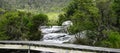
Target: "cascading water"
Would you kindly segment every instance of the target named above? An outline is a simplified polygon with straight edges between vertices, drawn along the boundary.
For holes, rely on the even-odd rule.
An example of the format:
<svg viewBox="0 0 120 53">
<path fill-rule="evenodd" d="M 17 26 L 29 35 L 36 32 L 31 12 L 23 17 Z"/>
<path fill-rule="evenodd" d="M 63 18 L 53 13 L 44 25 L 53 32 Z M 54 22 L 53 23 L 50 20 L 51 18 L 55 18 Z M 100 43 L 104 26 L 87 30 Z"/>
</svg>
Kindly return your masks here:
<svg viewBox="0 0 120 53">
<path fill-rule="evenodd" d="M 67 34 L 63 33 L 52 33 L 44 35 L 43 40 L 44 42 L 55 43 L 61 43 L 68 42 L 70 40 L 71 36 Z"/>
<path fill-rule="evenodd" d="M 66 32 L 68 27 L 72 25 L 73 25 L 71 21 L 66 21 L 64 22 L 63 22 L 62 26 L 41 26 L 40 29 L 43 35 L 43 39 L 42 40 L 43 42 L 56 43 L 62 43 L 69 42 L 71 40 L 72 36 L 66 33 L 64 32 Z"/>
</svg>

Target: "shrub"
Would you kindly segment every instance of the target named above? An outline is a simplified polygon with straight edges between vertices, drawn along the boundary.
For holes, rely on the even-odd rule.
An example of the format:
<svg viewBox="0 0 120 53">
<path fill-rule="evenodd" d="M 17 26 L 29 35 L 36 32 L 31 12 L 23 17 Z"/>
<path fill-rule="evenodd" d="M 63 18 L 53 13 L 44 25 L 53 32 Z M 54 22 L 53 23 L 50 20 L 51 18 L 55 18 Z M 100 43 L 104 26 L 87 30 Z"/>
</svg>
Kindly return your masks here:
<svg viewBox="0 0 120 53">
<path fill-rule="evenodd" d="M 35 24 L 37 26 L 42 25 L 46 25 L 48 21 L 48 16 L 44 14 L 39 14 L 34 16 L 33 16 L 32 20 L 33 24 Z"/>
<path fill-rule="evenodd" d="M 68 20 L 65 16 L 65 15 L 60 14 L 59 16 L 58 25 L 62 25 L 63 22 L 67 20 Z"/>
<path fill-rule="evenodd" d="M 101 46 L 109 47 L 114 48 L 120 48 L 120 33 L 116 31 L 110 31 L 106 34 L 108 34 L 108 38 L 102 41 L 101 42 Z"/>
<path fill-rule="evenodd" d="M 41 31 L 39 31 L 38 32 L 39 26 L 46 25 L 48 21 L 48 19 L 47 15 L 43 14 L 37 14 L 39 15 L 34 15 L 27 25 L 29 29 L 28 36 L 26 36 L 30 39 L 28 40 L 39 40 L 44 36 L 41 35 Z"/>
<path fill-rule="evenodd" d="M 47 20 L 48 19 L 46 15 L 42 14 L 36 15 L 33 16 L 32 14 L 24 12 L 18 11 L 6 11 L 6 13 L 2 15 L 2 17 L 0 19 L 0 40 L 40 40 L 42 36 L 40 31 L 38 31 L 38 29 L 39 25 L 43 25 L 46 24 Z"/>
</svg>

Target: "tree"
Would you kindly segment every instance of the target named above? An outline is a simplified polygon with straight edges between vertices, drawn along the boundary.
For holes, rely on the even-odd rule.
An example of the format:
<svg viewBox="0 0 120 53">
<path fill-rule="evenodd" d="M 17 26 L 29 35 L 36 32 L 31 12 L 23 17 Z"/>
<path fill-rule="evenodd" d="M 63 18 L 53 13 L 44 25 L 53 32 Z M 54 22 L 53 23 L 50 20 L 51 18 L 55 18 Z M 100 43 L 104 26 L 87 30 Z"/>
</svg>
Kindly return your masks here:
<svg viewBox="0 0 120 53">
<path fill-rule="evenodd" d="M 96 24 L 98 24 L 96 20 L 99 15 L 98 14 L 99 10 L 98 12 L 98 8 L 96 8 L 96 6 L 93 0 L 73 0 L 73 1 L 66 9 L 66 14 L 65 12 L 64 16 L 66 19 L 67 20 L 72 20 L 74 24 L 75 25 L 71 28 L 75 27 L 77 29 L 73 30 L 70 31 L 76 31 L 76 33 L 81 32 L 79 31 L 90 30 L 96 26 L 98 25 Z M 80 26 L 78 28 L 74 26 Z M 61 19 L 62 21 L 62 18 Z"/>
<path fill-rule="evenodd" d="M 109 39 L 110 34 L 108 34 L 112 32 L 109 31 L 119 31 L 116 29 L 120 26 L 116 25 L 117 22 L 117 25 L 119 21 L 118 15 L 120 13 L 116 14 L 117 16 L 118 16 L 117 18 L 113 15 L 115 15 L 113 12 L 114 10 L 112 10 L 112 3 L 113 4 L 114 4 L 114 8 L 113 9 L 115 9 L 115 11 L 116 13 L 119 12 L 119 6 L 118 3 L 120 2 L 117 2 L 117 5 L 113 3 L 113 1 L 111 0 L 73 0 L 73 2 L 65 9 L 66 11 L 64 12 L 67 12 L 60 17 L 64 17 L 59 19 L 61 20 L 58 20 L 62 22 L 64 20 L 69 20 L 73 21 L 73 23 L 74 25 L 69 28 L 69 32 L 72 34 L 80 33 L 81 32 L 86 31 L 87 35 L 86 33 L 87 38 L 86 39 L 83 39 L 83 43 L 84 44 L 102 46 L 98 44 L 103 44 L 98 42 L 100 42 L 104 40 Z M 82 41 L 82 39 L 78 38 L 80 39 L 76 41 L 80 43 L 78 44 L 82 44 L 81 39 Z M 105 33 L 106 31 L 107 33 Z M 87 42 L 86 40 L 87 39 Z M 85 43 L 84 41 L 85 40 Z"/>
<path fill-rule="evenodd" d="M 95 1 L 91 0 L 73 0 L 73 2 L 64 10 L 66 10 L 66 14 L 65 12 L 64 17 L 67 19 L 65 20 L 70 20 L 74 22 L 73 23 L 74 25 L 69 28 L 69 32 L 72 34 L 80 33 L 80 32 L 88 30 L 86 31 L 97 31 L 97 29 L 99 22 L 98 22 L 100 15 L 98 14 L 99 12 L 99 10 L 96 6 L 96 5 Z M 65 19 L 60 18 L 62 19 L 60 21 Z M 77 41 L 83 40 L 81 39 Z M 86 43 L 88 43 L 87 41 Z"/>
<path fill-rule="evenodd" d="M 116 16 L 116 20 L 114 24 L 116 26 L 114 27 L 118 27 L 117 28 L 120 33 L 120 0 L 114 0 L 113 5 L 113 11 L 114 11 Z"/>
<path fill-rule="evenodd" d="M 30 31 L 28 35 L 29 35 L 28 38 L 29 36 L 29 40 L 40 40 L 42 37 L 41 32 L 38 30 L 40 26 L 45 25 L 47 24 L 48 20 L 48 19 L 47 15 L 43 14 L 36 14 L 38 15 L 34 15 L 28 24 L 29 30 Z"/>
</svg>

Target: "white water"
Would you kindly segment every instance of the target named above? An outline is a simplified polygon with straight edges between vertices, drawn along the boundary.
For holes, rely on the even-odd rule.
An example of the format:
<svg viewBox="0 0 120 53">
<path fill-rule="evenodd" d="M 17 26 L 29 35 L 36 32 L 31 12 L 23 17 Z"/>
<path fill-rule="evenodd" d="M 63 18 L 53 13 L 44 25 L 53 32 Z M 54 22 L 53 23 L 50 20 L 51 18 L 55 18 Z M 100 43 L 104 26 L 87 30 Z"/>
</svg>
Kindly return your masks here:
<svg viewBox="0 0 120 53">
<path fill-rule="evenodd" d="M 64 22 L 63 22 L 62 26 L 41 26 L 40 29 L 43 35 L 43 39 L 42 40 L 43 42 L 56 43 L 62 43 L 69 42 L 71 40 L 72 36 L 66 33 L 64 32 L 66 32 L 68 27 L 72 25 L 73 25 L 71 21 L 66 21 Z"/>
<path fill-rule="evenodd" d="M 43 34 L 53 33 L 58 32 L 62 30 L 62 26 L 41 26 L 41 30 Z"/>
<path fill-rule="evenodd" d="M 65 33 L 50 33 L 45 35 L 44 34 L 43 41 L 45 42 L 47 42 L 52 43 L 50 42 L 55 43 L 61 43 L 68 42 L 71 38 L 71 36 Z"/>
</svg>

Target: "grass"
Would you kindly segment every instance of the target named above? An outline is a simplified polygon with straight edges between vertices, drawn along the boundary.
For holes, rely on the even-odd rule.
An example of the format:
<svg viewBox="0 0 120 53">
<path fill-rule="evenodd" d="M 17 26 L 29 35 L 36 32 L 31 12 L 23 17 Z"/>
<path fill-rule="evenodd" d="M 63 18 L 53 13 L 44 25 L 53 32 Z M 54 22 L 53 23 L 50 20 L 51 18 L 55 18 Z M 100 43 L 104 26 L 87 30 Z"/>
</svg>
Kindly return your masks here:
<svg viewBox="0 0 120 53">
<path fill-rule="evenodd" d="M 50 12 L 45 14 L 48 16 L 49 20 L 48 25 L 57 25 L 58 23 L 57 22 L 59 18 L 60 17 L 58 17 L 60 13 Z"/>
<path fill-rule="evenodd" d="M 53 20 L 57 21 L 58 19 L 58 15 L 61 13 L 50 12 L 45 14 L 49 17 L 49 20 Z"/>
</svg>

